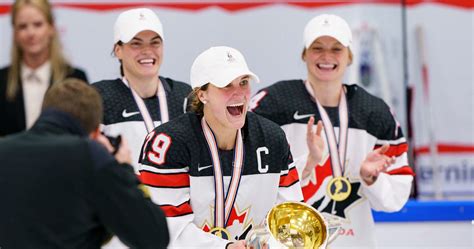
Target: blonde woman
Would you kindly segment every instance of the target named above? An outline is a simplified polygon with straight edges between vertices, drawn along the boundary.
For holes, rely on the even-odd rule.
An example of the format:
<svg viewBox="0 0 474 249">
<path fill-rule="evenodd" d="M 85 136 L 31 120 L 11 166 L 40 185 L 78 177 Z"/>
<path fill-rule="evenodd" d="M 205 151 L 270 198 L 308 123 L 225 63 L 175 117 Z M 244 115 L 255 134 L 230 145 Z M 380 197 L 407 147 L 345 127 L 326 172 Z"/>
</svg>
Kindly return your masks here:
<svg viewBox="0 0 474 249">
<path fill-rule="evenodd" d="M 354 58 L 351 51 L 352 33 L 347 21 L 338 16 L 325 14 L 316 17 L 309 21 L 304 30 L 304 46 L 302 57 L 307 69 L 307 79 L 281 81 L 262 90 L 252 98 L 253 111 L 279 124 L 286 133 L 301 177 L 305 201 L 319 210 L 342 220 L 343 231 L 330 248 L 376 248 L 374 223 L 370 209 L 391 212 L 401 209 L 409 197 L 414 173 L 408 165 L 407 156 L 408 146 L 399 124 L 384 101 L 370 94 L 358 85 L 342 83 L 343 75 Z"/>
<path fill-rule="evenodd" d="M 50 3 L 46 0 L 16 0 L 11 9 L 11 21 L 13 29 L 13 38 L 11 56 L 11 64 L 7 67 L 0 70 L 0 115 L 3 119 L 0 123 L 0 136 L 16 133 L 31 127 L 38 117 L 45 92 L 53 84 L 69 77 L 88 81 L 85 73 L 78 69 L 71 67 L 62 54 L 61 48 Z"/>
</svg>

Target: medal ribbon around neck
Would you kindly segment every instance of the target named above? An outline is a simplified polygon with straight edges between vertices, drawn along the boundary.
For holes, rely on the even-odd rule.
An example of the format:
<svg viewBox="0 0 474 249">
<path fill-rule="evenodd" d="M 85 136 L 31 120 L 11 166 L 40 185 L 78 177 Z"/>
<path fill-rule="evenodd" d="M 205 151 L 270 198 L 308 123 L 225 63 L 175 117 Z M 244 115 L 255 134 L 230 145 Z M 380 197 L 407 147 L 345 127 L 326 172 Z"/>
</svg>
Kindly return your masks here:
<svg viewBox="0 0 474 249">
<path fill-rule="evenodd" d="M 203 131 L 209 148 L 214 167 L 215 193 L 214 226 L 216 227 L 225 228 L 237 195 L 239 185 L 241 176 L 244 156 L 243 141 L 241 129 L 238 130 L 235 147 L 233 171 L 230 183 L 228 187 L 227 195 L 225 197 L 224 188 L 224 183 L 223 174 L 216 141 L 212 131 L 203 117 L 201 121 Z"/>
<path fill-rule="evenodd" d="M 129 84 L 126 78 L 123 76 L 122 80 L 125 85 L 131 90 L 132 94 L 142 116 L 146 128 L 148 133 L 149 133 L 155 128 L 154 123 L 148 110 L 143 100 Z M 159 103 L 161 120 L 161 125 L 169 121 L 169 118 L 166 94 L 160 79 L 158 82 L 158 87 L 156 95 L 158 99 Z"/>
<path fill-rule="evenodd" d="M 336 138 L 334 128 L 328 115 L 325 109 L 320 103 L 316 97 L 308 81 L 306 81 L 306 87 L 310 94 L 314 99 L 317 105 L 324 127 L 327 139 L 331 161 L 333 176 L 335 178 L 343 176 L 344 171 L 345 167 L 345 163 L 347 143 L 348 125 L 348 110 L 346 96 L 343 88 L 341 89 L 341 93 L 339 101 L 339 121 L 340 125 L 339 134 L 339 144 Z"/>
</svg>

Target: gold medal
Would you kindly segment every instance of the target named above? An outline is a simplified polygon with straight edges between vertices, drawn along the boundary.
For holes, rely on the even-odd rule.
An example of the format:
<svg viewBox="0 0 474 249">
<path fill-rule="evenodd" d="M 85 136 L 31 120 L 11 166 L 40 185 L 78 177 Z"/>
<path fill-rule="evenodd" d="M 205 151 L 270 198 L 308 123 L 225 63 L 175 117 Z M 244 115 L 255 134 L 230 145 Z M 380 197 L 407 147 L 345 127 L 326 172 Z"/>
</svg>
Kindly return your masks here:
<svg viewBox="0 0 474 249">
<path fill-rule="evenodd" d="M 223 239 L 229 240 L 230 238 L 230 233 L 224 228 L 218 227 L 216 227 L 212 229 L 208 232 L 214 235 Z"/>
<path fill-rule="evenodd" d="M 329 197 L 335 201 L 343 201 L 348 198 L 351 192 L 351 185 L 349 181 L 346 177 L 334 177 L 329 183 L 327 187 L 327 193 Z"/>
</svg>

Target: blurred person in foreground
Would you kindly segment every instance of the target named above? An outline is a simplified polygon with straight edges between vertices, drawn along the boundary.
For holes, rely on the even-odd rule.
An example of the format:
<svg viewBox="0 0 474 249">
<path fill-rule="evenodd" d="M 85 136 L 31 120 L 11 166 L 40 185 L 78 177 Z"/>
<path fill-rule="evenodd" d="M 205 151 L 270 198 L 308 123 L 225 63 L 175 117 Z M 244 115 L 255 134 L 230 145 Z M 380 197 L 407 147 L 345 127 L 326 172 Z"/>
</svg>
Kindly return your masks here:
<svg viewBox="0 0 474 249">
<path fill-rule="evenodd" d="M 345 71 L 354 58 L 351 51 L 352 33 L 348 24 L 340 16 L 324 14 L 316 17 L 309 21 L 304 30 L 304 46 L 302 58 L 307 68 L 307 79 L 290 80 L 278 82 L 258 92 L 252 99 L 252 111 L 265 117 L 279 124 L 285 132 L 290 144 L 300 176 L 305 201 L 309 204 L 333 218 L 341 220 L 342 226 L 340 234 L 332 244 L 330 248 L 372 248 L 376 246 L 375 228 L 371 209 L 390 212 L 400 210 L 409 198 L 414 173 L 408 164 L 407 157 L 408 146 L 399 124 L 388 106 L 383 100 L 371 95 L 357 84 L 346 84 L 342 82 Z"/>
<path fill-rule="evenodd" d="M 157 126 L 177 117 L 185 112 L 186 98 L 191 91 L 191 87 L 188 84 L 158 75 L 163 61 L 164 34 L 162 24 L 157 16 L 151 9 L 143 8 L 138 8 L 122 12 L 117 18 L 114 28 L 114 55 L 119 59 L 121 78 L 100 81 L 93 84 L 102 96 L 104 108 L 104 119 L 100 129 L 107 135 L 115 137 L 119 135 L 126 138 L 129 142 L 132 154 L 132 164 L 137 174 L 139 169 L 138 158 L 145 136 Z"/>
<path fill-rule="evenodd" d="M 46 93 L 40 117 L 30 130 L 0 138 L 0 195 L 2 199 L 0 207 L 0 247 L 9 249 L 20 248 L 98 248 L 115 233 L 125 244 L 133 248 L 165 248 L 170 240 L 165 217 L 160 208 L 149 199 L 147 189 L 139 181 L 130 165 L 130 153 L 124 139 L 114 158 L 109 152 L 112 148 L 108 141 L 99 131 L 99 125 L 102 118 L 102 106 L 100 97 L 95 89 L 76 79 L 68 79 L 52 86 Z"/>
<path fill-rule="evenodd" d="M 260 116 L 247 112 L 251 89 L 250 81 L 258 82 L 258 77 L 250 71 L 242 54 L 234 48 L 221 46 L 208 48 L 196 58 L 191 69 L 191 83 L 194 89 L 192 94 L 193 102 L 191 106 L 192 111 L 154 129 L 147 137 L 142 150 L 140 178 L 144 184 L 149 186 L 152 199 L 162 207 L 167 216 L 171 238 L 170 247 L 185 248 L 245 248 L 245 240 L 252 229 L 263 224 L 267 213 L 274 205 L 286 201 L 302 201 L 302 195 L 298 177 L 284 133 L 276 124 Z"/>
<path fill-rule="evenodd" d="M 87 82 L 87 78 L 84 72 L 71 66 L 65 58 L 63 54 L 50 3 L 46 0 L 16 0 L 11 9 L 11 21 L 13 29 L 13 39 L 11 53 L 11 64 L 4 68 L 0 69 L 0 115 L 2 120 L 0 124 L 0 136 L 19 132 L 31 127 L 39 116 L 44 95 L 48 88 L 54 84 L 66 78 L 76 78 Z"/>
</svg>

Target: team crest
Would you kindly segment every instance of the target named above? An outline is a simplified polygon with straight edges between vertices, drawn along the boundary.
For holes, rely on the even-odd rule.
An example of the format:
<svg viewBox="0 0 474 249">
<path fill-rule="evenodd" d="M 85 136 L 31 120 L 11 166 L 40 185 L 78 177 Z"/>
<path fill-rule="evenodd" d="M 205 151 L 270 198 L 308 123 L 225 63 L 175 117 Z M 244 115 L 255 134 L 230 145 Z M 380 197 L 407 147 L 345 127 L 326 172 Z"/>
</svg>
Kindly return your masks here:
<svg viewBox="0 0 474 249">
<path fill-rule="evenodd" d="M 346 212 L 362 198 L 359 194 L 361 182 L 351 182 L 349 178 L 347 181 L 337 182 L 341 184 L 329 184 L 331 178 L 333 179 L 330 158 L 327 154 L 323 154 L 323 164 L 316 167 L 314 172 L 308 185 L 303 187 L 303 193 L 305 201 L 315 195 L 320 188 L 325 188 L 324 193 L 327 192 L 326 188 L 336 197 L 342 196 L 343 197 L 333 199 L 326 194 L 315 200 L 312 206 L 320 211 L 328 213 L 346 219 Z M 348 165 L 348 159 L 345 164 Z"/>
<path fill-rule="evenodd" d="M 231 234 L 235 234 L 233 238 L 225 238 L 231 240 L 242 240 L 246 238 L 247 234 L 251 231 L 254 226 L 252 219 L 248 219 L 248 215 L 250 212 L 250 207 L 247 208 L 239 212 L 239 208 L 235 205 L 231 212 L 227 225 L 226 229 L 216 228 L 212 228 L 212 223 L 207 220 L 204 221 L 203 225 L 200 226 L 203 231 L 212 233 L 217 236 L 222 235 L 226 237 L 231 237 Z M 211 211 L 214 210 L 212 206 Z M 210 213 L 213 214 L 213 212 Z"/>
</svg>

